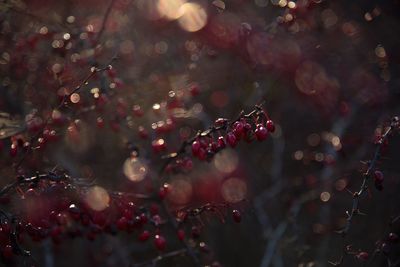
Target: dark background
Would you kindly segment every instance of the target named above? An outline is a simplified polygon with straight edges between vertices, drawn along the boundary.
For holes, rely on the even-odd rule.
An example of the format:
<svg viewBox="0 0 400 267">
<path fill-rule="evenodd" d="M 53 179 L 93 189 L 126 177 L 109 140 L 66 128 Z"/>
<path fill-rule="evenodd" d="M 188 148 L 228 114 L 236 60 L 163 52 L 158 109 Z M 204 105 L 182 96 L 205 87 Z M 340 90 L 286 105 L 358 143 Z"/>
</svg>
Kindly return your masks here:
<svg viewBox="0 0 400 267">
<path fill-rule="evenodd" d="M 114 0 L 110 10 L 108 1 L 69 1 L 31 0 L 1 3 L 0 68 L 0 110 L 9 114 L 24 127 L 26 116 L 35 111 L 42 117 L 58 104 L 60 91 L 77 85 L 87 74 L 93 64 L 106 65 L 117 52 L 119 58 L 112 64 L 119 84 L 116 89 L 109 86 L 110 77 L 99 76 L 80 91 L 82 102 L 66 111 L 67 123 L 59 128 L 59 141 L 32 155 L 21 167 L 21 172 L 30 173 L 51 169 L 56 165 L 79 177 L 95 177 L 97 183 L 108 189 L 138 192 L 149 192 L 149 182 L 131 183 L 124 178 L 122 164 L 129 154 L 126 148 L 127 141 L 137 147 L 149 165 L 149 176 L 155 177 L 162 163 L 158 154 L 152 153 L 150 141 L 161 135 L 167 142 L 169 151 L 176 150 L 185 134 L 194 135 L 198 129 L 205 129 L 218 117 L 235 118 L 242 109 L 249 111 L 258 103 L 265 101 L 265 108 L 276 124 L 276 132 L 264 143 L 239 144 L 237 149 L 228 151 L 227 162 L 237 162 L 231 172 L 219 172 L 213 163 L 194 161 L 194 170 L 183 177 L 192 187 L 192 193 L 183 206 L 225 201 L 220 193 L 223 182 L 232 177 L 240 178 L 247 185 L 246 202 L 241 207 L 243 223 L 235 224 L 228 214 L 226 223 L 222 223 L 213 215 L 206 216 L 201 238 L 212 251 L 202 258 L 214 258 L 224 266 L 276 266 L 328 266 L 328 261 L 339 260 L 344 240 L 334 232 L 344 226 L 346 210 L 351 209 L 352 197 L 345 188 L 353 192 L 359 189 L 362 179 L 361 171 L 365 165 L 361 162 L 372 158 L 374 150 L 374 137 L 400 109 L 399 1 L 297 1 L 295 10 L 265 1 L 235 0 L 225 1 L 225 9 L 220 9 L 211 1 L 190 1 L 201 4 L 208 16 L 206 27 L 192 33 L 181 28 L 178 22 L 159 17 L 154 6 L 156 1 Z M 40 266 L 124 266 L 157 256 L 151 242 L 140 244 L 135 235 L 119 234 L 117 236 L 101 235 L 93 242 L 83 239 L 66 240 L 55 246 L 48 238 L 40 243 L 26 242 Z M 359 207 L 367 215 L 356 217 L 347 240 L 355 251 L 374 251 L 376 241 L 384 239 L 388 232 L 390 217 L 399 215 L 399 136 L 394 134 L 378 167 L 385 173 L 384 190 L 379 192 L 372 186 Z M 163 107 L 160 113 L 152 111 L 153 103 L 172 103 L 167 93 L 172 90 L 183 93 L 183 117 L 175 110 L 176 127 L 170 133 L 157 135 L 151 124 L 167 117 Z M 16 176 L 11 164 L 19 159 L 9 157 L 10 139 L 4 138 L 0 165 L 1 183 L 6 184 Z M 97 87 L 110 99 L 102 113 L 88 108 L 94 103 L 89 89 Z M 398 247 L 394 246 L 388 257 L 379 252 L 367 266 L 389 266 L 387 259 L 398 260 Z M 80 118 L 79 142 L 71 142 L 64 136 L 69 123 Z M 141 105 L 144 117 L 119 117 L 120 102 L 125 104 L 130 112 L 133 105 Z M 192 266 L 189 258 L 178 257 L 159 262 L 159 266 Z M 65 33 L 71 33 L 71 47 L 54 48 L 54 40 L 60 40 Z M 364 266 L 351 254 L 342 266 Z M 139 124 L 148 130 L 150 138 L 144 140 L 138 137 Z M 35 39 L 38 31 L 44 26 L 53 34 Z M 100 115 L 106 122 L 105 130 L 96 128 L 96 119 Z M 198 85 L 200 93 L 193 97 L 188 92 L 193 84 Z M 330 198 L 326 203 L 321 200 L 321 192 L 329 192 Z M 182 175 L 169 175 L 168 180 L 182 179 Z M 54 64 L 62 65 L 62 72 L 54 72 Z M 167 239 L 175 235 L 168 229 L 164 229 Z M 174 240 L 167 251 L 179 246 Z M 89 24 L 94 25 L 94 32 L 87 33 Z M 180 206 L 169 199 L 171 209 Z M 394 224 L 392 231 L 399 233 L 399 225 Z M 81 59 L 73 63 L 74 54 L 80 55 Z M 69 15 L 76 17 L 73 23 L 68 22 Z M 120 126 L 118 131 L 113 130 L 113 123 Z M 88 37 L 80 38 L 85 31 Z"/>
</svg>

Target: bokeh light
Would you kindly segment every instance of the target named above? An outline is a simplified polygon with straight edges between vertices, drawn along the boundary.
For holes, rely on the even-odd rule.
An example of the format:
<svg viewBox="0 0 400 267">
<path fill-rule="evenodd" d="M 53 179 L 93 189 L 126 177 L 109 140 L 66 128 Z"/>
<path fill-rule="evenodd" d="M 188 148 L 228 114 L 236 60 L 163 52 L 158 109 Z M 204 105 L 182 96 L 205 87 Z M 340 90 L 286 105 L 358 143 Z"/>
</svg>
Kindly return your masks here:
<svg viewBox="0 0 400 267">
<path fill-rule="evenodd" d="M 179 18 L 178 22 L 182 29 L 183 29 L 189 32 L 195 32 L 200 30 L 206 25 L 207 21 L 207 14 L 205 10 L 201 5 L 194 3 L 185 3 L 180 7 L 180 11 L 183 15 Z"/>
<path fill-rule="evenodd" d="M 320 194 L 320 198 L 322 202 L 328 202 L 330 200 L 331 196 L 332 195 L 328 192 L 325 191 Z"/>
<path fill-rule="evenodd" d="M 215 155 L 213 162 L 214 162 L 214 165 L 219 172 L 228 174 L 234 171 L 237 167 L 239 160 L 236 152 L 232 149 L 225 149 Z"/>
<path fill-rule="evenodd" d="M 183 15 L 184 10 L 180 8 L 187 2 L 184 0 L 159 0 L 157 4 L 158 11 L 167 19 L 171 20 L 175 20 L 179 18 Z"/>
<path fill-rule="evenodd" d="M 105 209 L 109 206 L 110 201 L 110 197 L 107 191 L 103 188 L 99 186 L 94 186 L 90 188 L 89 189 L 85 195 L 85 201 L 90 208 L 96 211 L 101 211 Z"/>
<path fill-rule="evenodd" d="M 188 203 L 191 199 L 193 192 L 192 184 L 188 181 L 185 179 L 181 178 L 177 178 L 172 181 L 169 187 L 170 189 L 168 196 L 169 201 L 177 205 L 183 205 Z"/>
<path fill-rule="evenodd" d="M 138 182 L 142 181 L 145 177 L 148 171 L 147 166 L 142 160 L 137 157 L 131 157 L 127 159 L 126 159 L 123 165 L 123 172 L 128 179 L 133 182 Z"/>
<path fill-rule="evenodd" d="M 223 197 L 225 201 L 232 203 L 236 203 L 241 201 L 245 199 L 247 194 L 247 185 L 243 180 L 236 178 L 230 178 L 223 182 L 221 190 L 222 197 Z"/>
</svg>

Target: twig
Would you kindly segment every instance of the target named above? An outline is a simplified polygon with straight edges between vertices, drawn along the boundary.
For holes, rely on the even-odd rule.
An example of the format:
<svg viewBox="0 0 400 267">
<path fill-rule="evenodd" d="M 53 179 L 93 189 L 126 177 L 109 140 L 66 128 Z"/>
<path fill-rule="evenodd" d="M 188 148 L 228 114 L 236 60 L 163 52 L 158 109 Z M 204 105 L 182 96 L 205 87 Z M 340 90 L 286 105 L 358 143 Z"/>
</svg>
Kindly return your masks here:
<svg viewBox="0 0 400 267">
<path fill-rule="evenodd" d="M 113 61 L 118 57 L 114 56 L 106 66 L 101 68 L 93 67 L 92 66 L 91 71 L 69 94 L 65 94 L 62 98 L 58 105 L 56 106 L 55 110 L 58 110 L 68 104 L 68 99 L 70 99 L 71 95 L 72 95 L 77 92 L 93 78 L 97 73 L 102 72 L 108 70 L 112 67 L 111 65 Z M 30 145 L 24 153 L 18 162 L 14 165 L 14 169 L 17 170 L 22 164 L 25 160 L 28 155 L 32 152 L 34 146 L 34 142 L 43 134 L 43 130 L 47 127 L 51 119 L 51 113 L 44 121 L 43 125 L 41 127 L 37 132 L 35 135 L 30 138 Z"/>
<path fill-rule="evenodd" d="M 157 257 L 153 259 L 131 265 L 131 267 L 135 267 L 150 266 L 156 266 L 156 265 L 158 262 L 163 260 L 169 258 L 181 255 L 188 252 L 187 251 L 186 249 L 181 249 L 179 250 L 173 251 L 160 255 Z"/>
<path fill-rule="evenodd" d="M 237 118 L 231 121 L 226 120 L 220 125 L 215 125 L 211 126 L 206 130 L 202 131 L 198 131 L 197 134 L 190 139 L 183 142 L 180 147 L 176 152 L 163 156 L 166 160 L 159 172 L 161 175 L 165 171 L 166 167 L 175 159 L 186 153 L 186 148 L 189 146 L 200 137 L 204 137 L 209 136 L 216 132 L 227 129 L 233 125 L 236 122 L 243 118 L 250 118 L 253 116 L 259 116 L 263 114 L 269 119 L 267 115 L 262 108 L 263 102 L 260 105 L 255 105 L 255 109 L 248 113 L 247 114 L 242 110 Z"/>
<path fill-rule="evenodd" d="M 381 152 L 382 148 L 385 144 L 390 135 L 393 131 L 398 129 L 399 125 L 399 117 L 394 117 L 389 127 L 379 139 L 376 143 L 376 147 L 373 158 L 369 163 L 367 170 L 363 174 L 363 179 L 359 190 L 353 193 L 352 208 L 350 212 L 346 211 L 347 218 L 345 227 L 341 230 L 337 232 L 343 236 L 343 244 L 342 254 L 339 260 L 335 262 L 328 262 L 335 266 L 340 266 L 344 261 L 345 255 L 347 255 L 347 246 L 345 242 L 347 236 L 350 230 L 352 223 L 353 219 L 358 215 L 364 214 L 360 210 L 360 199 L 367 191 L 369 187 L 368 182 L 371 176 L 371 172 L 375 169 L 375 165 L 376 165 L 381 156 Z"/>
<path fill-rule="evenodd" d="M 108 19 L 111 13 L 115 0 L 110 0 L 109 4 L 107 8 L 104 16 L 103 17 L 102 24 L 98 33 L 95 40 L 94 44 L 97 44 L 98 42 L 101 38 L 104 32 L 106 25 L 108 21 Z"/>
</svg>

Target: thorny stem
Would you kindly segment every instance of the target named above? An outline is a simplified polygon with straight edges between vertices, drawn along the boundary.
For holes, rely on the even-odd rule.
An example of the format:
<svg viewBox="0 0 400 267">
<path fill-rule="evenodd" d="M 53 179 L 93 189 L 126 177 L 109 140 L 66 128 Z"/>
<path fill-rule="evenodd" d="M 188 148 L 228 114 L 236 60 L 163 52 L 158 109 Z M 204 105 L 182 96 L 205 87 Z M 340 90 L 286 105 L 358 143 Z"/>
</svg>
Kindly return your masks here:
<svg viewBox="0 0 400 267">
<path fill-rule="evenodd" d="M 139 263 L 131 265 L 131 267 L 151 266 L 156 266 L 156 264 L 160 261 L 164 260 L 164 259 L 173 257 L 177 256 L 182 255 L 188 252 L 186 249 L 180 249 L 178 250 L 172 251 L 161 255 L 153 259 L 149 260 Z"/>
<path fill-rule="evenodd" d="M 343 245 L 342 254 L 339 259 L 335 262 L 328 262 L 334 266 L 340 266 L 344 261 L 345 256 L 348 254 L 346 240 L 346 238 L 350 230 L 354 217 L 358 215 L 365 215 L 359 210 L 360 203 L 360 199 L 367 191 L 369 187 L 368 184 L 371 176 L 371 172 L 375 169 L 376 164 L 381 157 L 381 152 L 382 148 L 385 144 L 389 137 L 392 132 L 398 129 L 399 125 L 399 118 L 395 116 L 392 120 L 390 125 L 384 133 L 379 139 L 376 143 L 376 148 L 372 160 L 368 162 L 368 166 L 367 170 L 363 174 L 363 179 L 359 190 L 353 193 L 353 197 L 352 206 L 351 212 L 346 211 L 347 218 L 345 227 L 341 230 L 337 232 L 342 235 L 343 239 Z"/>
<path fill-rule="evenodd" d="M 255 105 L 255 109 L 248 113 L 247 114 L 242 110 L 237 118 L 231 121 L 226 120 L 222 125 L 215 125 L 211 126 L 206 130 L 202 131 L 198 131 L 197 134 L 190 139 L 183 142 L 180 147 L 176 152 L 163 156 L 166 160 L 162 167 L 160 171 L 160 176 L 164 172 L 166 167 L 175 159 L 186 153 L 186 148 L 190 146 L 195 141 L 200 137 L 210 136 L 210 135 L 221 130 L 225 130 L 232 126 L 236 122 L 243 118 L 250 118 L 253 116 L 259 116 L 263 114 L 268 120 L 268 116 L 262 108 L 263 102 L 261 104 Z"/>
<path fill-rule="evenodd" d="M 106 66 L 101 68 L 93 67 L 92 66 L 91 71 L 69 94 L 65 94 L 62 98 L 58 105 L 56 106 L 54 110 L 58 110 L 62 108 L 68 104 L 68 101 L 73 94 L 77 92 L 91 80 L 97 73 L 102 72 L 108 70 L 113 67 L 111 65 L 117 58 L 115 55 Z M 34 147 L 34 142 L 43 134 L 43 130 L 47 127 L 52 117 L 51 112 L 44 121 L 43 125 L 41 127 L 37 132 L 35 135 L 30 138 L 30 145 L 20 159 L 14 166 L 14 168 L 17 172 L 18 169 L 22 164 L 25 160 L 28 155 L 33 151 Z"/>
<path fill-rule="evenodd" d="M 239 115 L 235 120 L 231 121 L 226 120 L 223 124 L 218 126 L 214 125 L 203 131 L 198 131 L 196 135 L 190 139 L 183 142 L 177 152 L 172 153 L 162 157 L 166 160 L 161 169 L 159 173 L 161 177 L 162 176 L 167 166 L 175 159 L 186 153 L 186 148 L 192 144 L 197 138 L 202 137 L 209 136 L 216 132 L 221 130 L 225 130 L 232 126 L 236 122 L 243 118 L 250 118 L 254 116 L 259 116 L 264 115 L 268 120 L 268 116 L 262 108 L 263 103 L 255 106 L 255 109 L 248 113 L 247 114 L 242 110 Z M 178 223 L 175 217 L 171 214 L 165 201 L 162 201 L 162 208 L 168 217 L 168 221 L 173 228 L 177 231 L 179 227 Z M 200 267 L 201 265 L 200 261 L 193 249 L 186 241 L 182 241 L 184 246 L 187 254 L 191 257 L 196 267 Z"/>
</svg>

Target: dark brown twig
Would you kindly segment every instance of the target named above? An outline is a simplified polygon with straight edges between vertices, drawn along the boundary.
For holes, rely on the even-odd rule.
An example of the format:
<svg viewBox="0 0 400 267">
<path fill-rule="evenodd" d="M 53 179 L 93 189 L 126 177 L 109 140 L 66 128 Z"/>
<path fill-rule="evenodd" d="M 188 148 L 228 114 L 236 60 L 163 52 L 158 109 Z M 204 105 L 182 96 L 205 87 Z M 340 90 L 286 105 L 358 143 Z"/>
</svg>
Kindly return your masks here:
<svg viewBox="0 0 400 267">
<path fill-rule="evenodd" d="M 395 116 L 392 120 L 390 125 L 376 143 L 376 148 L 372 160 L 368 162 L 368 166 L 367 170 L 363 174 L 363 179 L 359 190 L 353 193 L 352 194 L 353 198 L 351 211 L 346 211 L 347 218 L 345 227 L 341 230 L 337 232 L 343 236 L 343 245 L 342 254 L 338 260 L 334 262 L 330 261 L 328 262 L 334 266 L 339 266 L 343 264 L 345 256 L 349 253 L 348 252 L 346 241 L 346 238 L 349 232 L 354 218 L 359 215 L 364 215 L 360 210 L 360 200 L 368 191 L 369 186 L 368 183 L 372 175 L 372 173 L 375 169 L 377 163 L 381 157 L 381 152 L 382 148 L 386 143 L 391 133 L 399 128 L 399 118 Z"/>
</svg>

